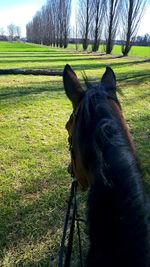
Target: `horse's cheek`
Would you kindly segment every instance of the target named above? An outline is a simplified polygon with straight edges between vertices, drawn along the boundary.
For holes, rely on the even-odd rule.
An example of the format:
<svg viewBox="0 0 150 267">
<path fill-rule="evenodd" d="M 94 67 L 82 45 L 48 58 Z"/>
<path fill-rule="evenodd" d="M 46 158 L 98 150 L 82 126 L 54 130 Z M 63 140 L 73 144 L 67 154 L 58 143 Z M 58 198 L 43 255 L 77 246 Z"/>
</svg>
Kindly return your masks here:
<svg viewBox="0 0 150 267">
<path fill-rule="evenodd" d="M 75 174 L 77 178 L 78 182 L 78 186 L 79 190 L 83 191 L 87 190 L 87 189 L 89 185 L 88 176 L 85 171 L 82 165 L 82 163 L 80 159 L 80 157 L 78 157 L 75 168 Z"/>
</svg>

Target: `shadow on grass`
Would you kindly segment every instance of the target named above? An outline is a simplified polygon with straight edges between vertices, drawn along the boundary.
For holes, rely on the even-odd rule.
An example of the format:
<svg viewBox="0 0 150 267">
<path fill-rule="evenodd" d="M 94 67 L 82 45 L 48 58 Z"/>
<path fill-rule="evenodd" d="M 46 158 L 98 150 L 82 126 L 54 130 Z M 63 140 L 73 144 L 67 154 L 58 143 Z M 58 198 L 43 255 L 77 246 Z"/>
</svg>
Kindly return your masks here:
<svg viewBox="0 0 150 267">
<path fill-rule="evenodd" d="M 47 255 L 47 257 L 45 257 L 42 259 L 35 262 L 34 260 L 27 261 L 26 263 L 24 262 L 21 263 L 21 266 L 28 267 L 54 267 L 58 266 L 58 256 L 57 254 L 57 258 L 52 256 Z"/>
<path fill-rule="evenodd" d="M 130 85 L 137 85 L 150 81 L 150 76 L 147 70 L 142 70 L 144 71 L 138 71 L 132 74 L 119 74 L 119 77 L 117 74 L 117 81 L 120 82 L 124 82 L 126 86 L 127 84 L 127 86 Z"/>
<path fill-rule="evenodd" d="M 131 126 L 131 130 L 130 130 L 134 140 L 134 142 L 136 149 L 136 153 L 138 161 L 142 176 L 143 176 L 145 188 L 149 195 L 150 197 L 150 159 L 148 156 L 150 153 L 150 123 L 149 125 L 150 119 L 150 114 L 145 114 L 141 113 L 143 114 L 134 114 L 134 115 L 130 120 L 129 122 Z M 126 105 L 136 102 L 137 102 L 141 99 L 143 99 L 146 97 L 144 91 L 143 91 L 140 96 L 136 97 L 132 100 L 131 101 L 129 100 L 126 101 Z"/>
<path fill-rule="evenodd" d="M 7 87 L 0 91 L 0 99 L 3 100 L 9 99 L 17 97 L 24 97 L 28 96 L 37 95 L 47 92 L 48 93 L 55 92 L 59 92 L 63 91 L 63 86 L 61 82 L 59 81 L 54 81 L 52 82 L 45 82 L 37 83 L 32 82 L 32 86 L 23 86 L 16 88 L 15 86 L 15 92 L 14 90 Z"/>
<path fill-rule="evenodd" d="M 107 65 L 108 64 L 103 63 L 99 63 L 95 62 L 95 64 L 93 64 L 89 63 L 89 65 L 85 64 L 82 64 L 82 62 L 78 65 L 79 64 L 74 64 L 72 61 L 71 63 L 75 70 L 82 70 L 101 69 L 106 67 Z M 114 68 L 126 67 L 129 67 L 133 65 L 141 64 L 145 63 L 145 60 L 139 61 L 132 61 L 112 63 L 110 61 L 108 65 L 111 67 Z M 146 71 L 147 72 L 148 72 L 147 68 Z"/>
<path fill-rule="evenodd" d="M 107 64 L 103 63 L 99 63 L 98 65 L 98 62 L 102 60 L 103 60 L 104 62 L 105 58 L 96 58 L 96 59 L 93 57 L 83 57 L 79 56 L 79 57 L 70 55 L 72 56 L 66 56 L 65 59 L 62 55 L 60 58 L 51 58 L 52 57 L 47 58 L 35 59 L 30 60 L 30 57 L 28 57 L 28 59 L 19 60 L 19 62 L 15 57 L 14 60 L 0 60 L 1 65 L 2 64 L 9 63 L 18 64 L 18 62 L 21 63 L 35 63 L 54 62 L 60 62 L 60 65 L 63 65 L 63 62 L 70 61 L 72 62 L 70 63 L 74 66 L 75 70 L 81 69 L 86 70 L 106 67 Z M 118 68 L 121 66 L 128 66 L 146 63 L 150 62 L 150 60 L 139 60 L 135 61 L 131 60 L 133 61 L 118 62 L 112 63 L 110 61 L 109 65 L 112 67 Z M 95 64 L 92 64 L 89 62 L 89 64 L 74 64 L 74 62 L 79 61 L 93 61 L 95 60 Z M 59 69 L 59 66 L 54 66 L 54 68 Z M 111 57 L 110 60 L 112 60 Z"/>
<path fill-rule="evenodd" d="M 40 49 L 29 49 L 19 50 L 21 49 L 16 50 L 10 49 L 11 50 L 0 51 L 1 55 L 8 55 L 8 56 L 13 53 L 13 55 L 23 54 L 21 55 L 30 54 L 30 55 L 33 54 L 31 55 L 35 54 L 39 55 L 40 54 L 45 54 L 54 55 L 52 54 L 58 55 L 56 54 L 60 55 L 59 54 L 61 55 L 64 54 L 68 55 L 69 54 L 75 54 L 71 51 L 70 51 L 66 50 L 68 51 L 62 50 L 63 51 L 58 50 L 54 50 L 44 49 L 46 50 L 42 49 L 44 50 Z M 83 53 L 78 53 L 76 54 L 86 55 L 88 55 Z"/>
<path fill-rule="evenodd" d="M 47 58 L 43 57 L 40 59 L 35 58 L 37 59 L 30 59 L 30 58 L 29 56 L 26 60 L 22 59 L 24 60 L 16 60 L 16 58 L 11 60 L 0 60 L 0 63 L 12 63 L 16 64 L 21 63 L 29 63 L 27 62 L 32 63 L 32 62 L 35 63 L 48 62 L 53 63 L 57 62 L 59 63 L 60 61 L 61 65 L 63 64 L 61 62 L 65 62 L 69 60 L 72 62 L 79 61 L 87 61 L 92 59 L 90 58 L 72 57 L 72 56 L 70 57 L 59 57 L 61 58 L 56 57 L 56 58 L 54 57 L 50 58 L 52 57 Z"/>
<path fill-rule="evenodd" d="M 24 245 L 37 243 L 39 246 L 41 241 L 42 243 L 48 233 L 49 238 L 52 243 L 51 245 L 54 249 L 50 249 L 49 245 L 45 244 L 47 249 L 49 248 L 49 260 L 55 260 L 58 254 L 59 244 L 62 233 L 65 210 L 67 206 L 66 201 L 68 198 L 69 191 L 68 184 L 68 179 L 66 176 L 66 166 L 57 166 L 57 170 L 52 168 L 49 162 L 49 169 L 45 175 L 45 179 L 39 169 L 39 174 L 37 179 L 28 181 L 23 183 L 21 188 L 17 190 L 13 189 L 10 189 L 3 194 L 3 200 L 0 207 L 0 258 L 3 259 L 7 250 L 12 249 L 17 250 L 17 247 L 24 243 L 23 248 L 19 247 L 20 254 L 24 253 L 20 249 L 24 249 Z M 22 262 L 18 262 L 19 266 L 29 266 Z M 56 154 L 60 147 L 59 143 L 57 148 L 56 144 L 55 146 Z M 55 236 L 58 230 L 57 240 Z M 42 262 L 46 262 L 43 258 Z"/>
<path fill-rule="evenodd" d="M 121 88 L 129 86 L 139 86 L 145 83 L 146 83 L 150 82 L 150 78 L 149 71 L 144 69 L 145 70 L 139 71 L 130 72 L 124 73 L 119 73 L 118 75 L 116 70 L 115 72 L 117 79 L 117 83 L 119 83 L 119 87 Z M 92 84 L 92 82 L 96 84 L 100 83 L 100 78 L 93 78 L 93 80 L 90 76 L 89 80 Z M 148 92 L 147 94 L 147 98 L 149 96 Z"/>
<path fill-rule="evenodd" d="M 145 98 L 150 99 L 150 91 L 149 93 L 146 89 L 146 91 L 144 90 L 141 95 L 135 96 L 136 97 L 132 97 L 129 99 L 125 99 L 126 104 L 129 106 L 129 105 L 132 106 L 132 105 L 140 100 L 147 99 Z"/>
<path fill-rule="evenodd" d="M 25 86 L 15 87 L 14 91 L 7 87 L 2 89 L 0 92 L 0 99 L 3 100 L 18 97 L 22 97 L 36 95 L 41 94 L 47 92 L 47 93 L 56 92 L 63 92 L 63 83 L 60 81 L 46 81 L 42 82 L 32 82 L 32 86 Z M 145 69 L 141 71 L 137 71 L 131 74 L 129 73 L 120 73 L 117 77 L 117 82 L 119 82 L 121 87 L 122 86 L 128 86 L 141 85 L 142 83 L 149 82 L 150 80 L 149 71 Z M 100 78 L 98 81 L 96 77 L 96 79 L 90 79 L 91 82 L 96 83 L 100 82 Z M 148 92 L 146 97 L 148 97 L 149 96 Z M 84 87 L 84 82 L 83 85 Z"/>
<path fill-rule="evenodd" d="M 58 53 L 54 54 L 46 53 L 46 54 L 41 52 L 41 53 L 36 54 L 32 53 L 31 55 L 27 53 L 23 53 L 20 55 L 14 53 L 11 55 L 7 54 L 9 55 L 4 54 L 6 55 L 0 55 L 0 59 L 11 58 L 13 59 L 20 58 L 18 59 L 23 58 L 37 58 L 35 59 L 42 58 L 55 58 L 59 60 L 62 58 L 62 57 L 71 58 L 69 57 L 74 58 L 79 57 L 79 59 L 86 58 L 94 59 L 94 57 L 92 57 L 92 54 L 90 58 L 89 55 L 83 54 L 79 55 L 81 54 L 70 54 L 66 53 L 68 54 Z M 8 62 L 7 59 L 6 61 Z M 60 59 L 58 59 L 59 57 Z"/>
</svg>

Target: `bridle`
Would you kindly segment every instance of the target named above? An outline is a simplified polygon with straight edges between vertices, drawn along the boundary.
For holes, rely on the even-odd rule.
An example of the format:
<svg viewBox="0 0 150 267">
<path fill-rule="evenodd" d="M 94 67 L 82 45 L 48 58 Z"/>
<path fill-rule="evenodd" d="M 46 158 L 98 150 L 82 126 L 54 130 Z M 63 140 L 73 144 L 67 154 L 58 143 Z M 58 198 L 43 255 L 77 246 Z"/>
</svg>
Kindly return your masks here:
<svg viewBox="0 0 150 267">
<path fill-rule="evenodd" d="M 69 166 L 68 171 L 71 175 L 73 177 L 77 176 L 75 174 L 76 173 L 75 170 L 76 163 L 74 151 L 73 144 L 73 131 L 75 127 L 75 125 L 79 111 L 81 106 L 82 100 L 81 100 L 79 104 L 73 111 L 71 115 L 73 119 L 72 124 L 72 129 L 70 134 L 69 135 L 68 139 L 69 149 L 71 157 L 71 162 Z M 75 177 L 77 178 L 79 177 Z"/>
</svg>

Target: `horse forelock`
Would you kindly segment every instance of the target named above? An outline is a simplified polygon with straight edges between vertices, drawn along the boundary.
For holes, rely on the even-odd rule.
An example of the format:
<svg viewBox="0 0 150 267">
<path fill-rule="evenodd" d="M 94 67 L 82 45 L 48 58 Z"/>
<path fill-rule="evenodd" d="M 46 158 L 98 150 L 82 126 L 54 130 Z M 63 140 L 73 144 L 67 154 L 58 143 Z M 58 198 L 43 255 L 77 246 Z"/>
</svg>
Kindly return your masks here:
<svg viewBox="0 0 150 267">
<path fill-rule="evenodd" d="M 106 142 L 115 145 L 123 145 L 126 143 L 120 135 L 121 129 L 119 124 L 119 120 L 116 115 L 113 109 L 113 108 L 108 100 L 112 97 L 111 96 L 108 91 L 106 92 L 104 87 L 102 86 L 89 86 L 89 87 L 86 92 L 83 101 L 82 108 L 82 112 L 81 116 L 83 116 L 82 124 L 84 124 L 84 125 L 83 129 L 87 129 L 86 133 L 88 136 L 88 129 L 91 133 L 91 129 L 96 132 L 95 133 L 95 137 L 100 136 L 102 144 Z M 116 106 L 118 102 L 118 101 L 117 97 L 114 101 L 116 100 Z M 119 105 L 118 108 L 120 108 Z"/>
</svg>

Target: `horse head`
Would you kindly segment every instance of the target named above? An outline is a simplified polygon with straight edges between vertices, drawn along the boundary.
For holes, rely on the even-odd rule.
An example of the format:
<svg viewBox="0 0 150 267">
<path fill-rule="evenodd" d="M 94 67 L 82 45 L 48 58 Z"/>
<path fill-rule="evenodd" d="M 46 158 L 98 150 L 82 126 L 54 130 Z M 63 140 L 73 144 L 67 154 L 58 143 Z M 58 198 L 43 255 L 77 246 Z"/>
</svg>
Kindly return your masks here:
<svg viewBox="0 0 150 267">
<path fill-rule="evenodd" d="M 150 260 L 150 237 L 148 213 L 148 207 L 149 203 L 146 199 L 144 189 L 142 182 L 142 178 L 136 158 L 135 151 L 127 125 L 122 114 L 121 106 L 117 97 L 116 90 L 116 78 L 112 69 L 108 66 L 101 80 L 98 84 L 91 84 L 85 78 L 86 89 L 83 89 L 75 73 L 68 64 L 66 65 L 63 75 L 64 86 L 67 96 L 72 101 L 73 111 L 66 125 L 68 131 L 71 154 L 71 163 L 74 175 L 75 175 L 81 188 L 86 190 L 89 186 L 88 213 L 90 247 L 87 259 L 87 266 L 92 267 L 102 266 L 131 267 L 135 266 L 139 267 L 143 266 L 148 267 Z"/>
<path fill-rule="evenodd" d="M 64 69 L 63 78 L 64 86 L 66 93 L 68 97 L 72 103 L 73 111 L 66 125 L 67 130 L 69 135 L 69 139 L 71 154 L 71 163 L 74 173 L 78 180 L 78 183 L 83 190 L 87 188 L 91 184 L 93 179 L 92 175 L 95 164 L 91 164 L 95 160 L 100 159 L 100 164 L 102 164 L 102 155 L 100 152 L 98 157 L 95 151 L 97 151 L 95 141 L 99 139 L 99 145 L 101 153 L 106 139 L 111 139 L 110 142 L 112 142 L 115 137 L 115 133 L 116 129 L 114 124 L 118 119 L 124 131 L 124 132 L 131 147 L 134 150 L 129 132 L 126 125 L 122 115 L 121 108 L 116 92 L 116 77 L 113 71 L 110 67 L 107 67 L 105 72 L 99 84 L 93 85 L 86 81 L 86 90 L 82 88 L 81 84 L 78 79 L 75 73 L 69 65 L 66 65 Z"/>
</svg>

